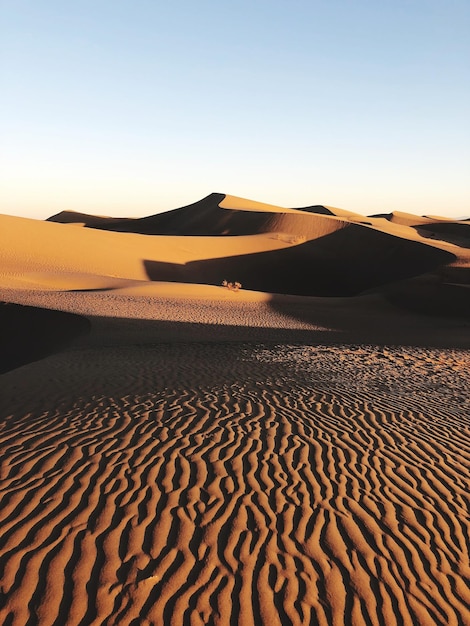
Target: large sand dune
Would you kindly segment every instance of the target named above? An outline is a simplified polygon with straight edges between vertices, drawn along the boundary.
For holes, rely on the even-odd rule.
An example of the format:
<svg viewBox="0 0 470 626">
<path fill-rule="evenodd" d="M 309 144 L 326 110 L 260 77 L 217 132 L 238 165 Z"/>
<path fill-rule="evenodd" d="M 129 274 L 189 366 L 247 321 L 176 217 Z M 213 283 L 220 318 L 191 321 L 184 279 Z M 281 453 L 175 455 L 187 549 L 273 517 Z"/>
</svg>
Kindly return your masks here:
<svg viewBox="0 0 470 626">
<path fill-rule="evenodd" d="M 0 623 L 17 626 L 298 625 L 466 626 L 470 621 L 470 376 L 470 255 L 468 221 L 397 214 L 366 217 L 331 207 L 283 208 L 214 193 L 198 203 L 159 215 L 127 220 L 64 212 L 44 222 L 0 215 L 0 321 L 2 347 L 0 369 Z M 220 285 L 223 279 L 243 283 L 238 291 Z"/>
<path fill-rule="evenodd" d="M 440 272 L 446 267 L 446 282 L 469 284 L 467 270 L 470 264 L 469 224 L 432 221 L 434 230 L 427 224 L 415 226 L 383 217 L 369 218 L 329 208 L 327 215 L 308 209 L 285 209 L 219 194 L 212 194 L 200 202 L 148 218 L 121 220 L 63 213 L 46 222 L 1 216 L 0 285 L 13 288 L 114 289 L 121 287 L 120 280 L 220 285 L 223 280 L 240 282 L 245 289 L 260 292 L 309 296 L 351 296 L 401 280 Z M 74 219 L 91 227 L 77 228 Z M 454 267 L 459 267 L 460 274 L 453 272 Z"/>
</svg>

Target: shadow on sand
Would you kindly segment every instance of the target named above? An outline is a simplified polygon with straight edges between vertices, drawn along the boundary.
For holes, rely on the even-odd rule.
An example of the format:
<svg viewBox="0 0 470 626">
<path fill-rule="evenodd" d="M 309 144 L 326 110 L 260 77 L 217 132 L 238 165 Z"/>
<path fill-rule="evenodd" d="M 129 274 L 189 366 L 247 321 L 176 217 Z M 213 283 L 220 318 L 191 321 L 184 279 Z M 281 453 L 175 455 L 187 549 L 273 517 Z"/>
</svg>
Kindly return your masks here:
<svg viewBox="0 0 470 626">
<path fill-rule="evenodd" d="M 0 374 L 21 366 L 27 363 L 39 360 L 62 349 L 79 336 L 89 331 L 91 324 L 87 318 L 74 314 L 58 311 L 14 304 L 0 303 Z"/>
<path fill-rule="evenodd" d="M 419 243 L 395 237 L 359 226 L 352 225 L 324 236 L 287 248 L 271 251 L 202 260 L 182 264 L 143 260 L 148 278 L 153 281 L 162 281 L 220 285 L 223 280 L 238 281 L 247 289 L 278 294 L 331 297 L 352 296 L 390 282 L 405 279 L 431 271 L 455 260 L 455 256 L 448 252 Z"/>
</svg>

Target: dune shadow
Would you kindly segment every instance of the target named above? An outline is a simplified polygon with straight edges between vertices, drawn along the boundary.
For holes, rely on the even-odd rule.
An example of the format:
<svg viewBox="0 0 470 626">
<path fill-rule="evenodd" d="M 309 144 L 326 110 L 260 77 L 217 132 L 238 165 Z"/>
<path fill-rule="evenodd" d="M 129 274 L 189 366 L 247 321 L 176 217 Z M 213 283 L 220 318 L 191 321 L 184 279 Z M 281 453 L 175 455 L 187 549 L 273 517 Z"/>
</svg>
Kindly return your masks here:
<svg viewBox="0 0 470 626">
<path fill-rule="evenodd" d="M 256 307 L 245 315 L 243 323 L 221 324 L 216 321 L 223 313 L 226 302 L 215 311 L 214 321 L 200 322 L 119 318 L 109 318 L 90 316 L 91 332 L 74 342 L 77 347 L 142 346 L 148 345 L 189 343 L 260 344 L 338 345 L 370 344 L 381 345 L 400 345 L 441 348 L 470 348 L 470 324 L 461 319 L 434 318 L 399 309 L 391 305 L 385 307 L 369 296 L 363 297 L 338 299 L 318 298 L 302 303 L 287 302 L 274 296 L 269 303 L 263 326 L 259 324 L 260 311 Z M 286 323 L 286 318 L 302 322 L 304 327 Z"/>
<path fill-rule="evenodd" d="M 302 211 L 307 213 L 311 213 L 321 215 L 335 216 L 335 213 L 326 207 L 322 205 L 310 205 L 312 206 L 300 207 L 296 207 L 294 210 Z"/>
<path fill-rule="evenodd" d="M 141 218 L 107 218 L 68 211 L 64 211 L 49 218 L 48 221 L 70 224 L 81 224 L 88 228 L 117 232 L 149 235 L 153 234 L 175 236 L 236 236 L 258 234 L 275 230 L 283 210 L 272 212 L 254 209 L 246 210 L 228 209 L 220 206 L 226 195 L 218 193 L 213 193 L 194 203 L 172 210 Z M 330 210 L 320 205 L 300 209 L 305 215 L 289 213 L 288 221 L 293 229 L 316 228 L 320 222 L 319 217 L 336 215 Z"/>
<path fill-rule="evenodd" d="M 341 331 L 331 331 L 320 328 L 316 329 L 289 328 L 265 326 L 226 324 L 221 324 L 213 322 L 190 322 L 163 320 L 156 320 L 125 318 L 103 318 L 96 316 L 90 316 L 92 329 L 90 334 L 80 339 L 77 345 L 94 347 L 104 345 L 139 345 L 167 343 L 226 343 L 230 344 L 249 343 L 297 343 L 342 342 L 345 334 Z"/>
<path fill-rule="evenodd" d="M 68 345 L 76 338 L 89 331 L 91 325 L 88 319 L 79 315 L 58 311 L 14 304 L 0 303 L 0 374 L 45 357 L 59 351 Z"/>
<path fill-rule="evenodd" d="M 406 281 L 402 281 L 384 288 L 382 292 L 385 299 L 395 306 L 403 310 L 412 312 L 429 317 L 453 318 L 470 321 L 470 285 L 468 268 L 443 268 L 442 272 L 431 273 Z M 449 277 L 456 282 L 448 281 L 447 269 L 452 270 L 467 270 L 460 272 L 451 272 Z"/>
<path fill-rule="evenodd" d="M 465 248 L 470 248 L 470 225 L 453 222 L 448 223 L 438 222 L 439 223 L 421 224 L 423 225 L 413 227 L 421 237 L 429 239 L 441 240 Z"/>
<path fill-rule="evenodd" d="M 143 262 L 148 278 L 153 281 L 185 282 L 190 283 L 220 285 L 223 280 L 238 281 L 247 289 L 272 293 L 308 296 L 352 296 L 393 281 L 409 278 L 432 270 L 456 259 L 453 254 L 427 245 L 403 239 L 360 226 L 351 225 L 321 237 L 278 250 L 194 261 L 182 264 L 145 260 Z"/>
<path fill-rule="evenodd" d="M 440 278 L 443 283 L 451 283 L 463 286 L 470 287 L 470 267 L 462 266 L 455 266 L 452 265 L 439 268 L 438 273 Z"/>
<path fill-rule="evenodd" d="M 367 297 L 343 299 L 341 303 L 333 306 L 327 304 L 297 305 L 287 304 L 274 298 L 270 303 L 270 307 L 277 313 L 305 323 L 333 328 L 331 332 L 305 331 L 304 337 L 299 340 L 309 343 L 356 344 L 392 345 L 435 348 L 470 348 L 470 315 L 463 313 L 463 308 L 453 308 L 451 312 L 447 308 L 430 315 L 425 306 L 416 306 L 403 301 L 401 297 L 386 299 Z"/>
<path fill-rule="evenodd" d="M 273 219 L 270 213 L 259 211 L 235 211 L 223 209 L 219 204 L 226 198 L 225 194 L 213 193 L 199 201 L 183 207 L 141 218 L 106 218 L 65 211 L 49 218 L 47 220 L 62 223 L 82 223 L 88 228 L 115 232 L 154 235 L 183 236 L 222 236 L 227 234 L 236 235 L 248 235 L 269 230 L 269 225 Z"/>
</svg>

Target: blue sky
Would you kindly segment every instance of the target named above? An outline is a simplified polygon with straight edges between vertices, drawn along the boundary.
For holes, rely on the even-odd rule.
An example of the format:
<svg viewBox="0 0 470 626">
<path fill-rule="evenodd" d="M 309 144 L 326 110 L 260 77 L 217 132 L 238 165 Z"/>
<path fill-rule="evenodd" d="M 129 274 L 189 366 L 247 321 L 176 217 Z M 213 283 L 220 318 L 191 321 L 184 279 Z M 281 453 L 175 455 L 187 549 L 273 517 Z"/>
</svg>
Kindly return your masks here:
<svg viewBox="0 0 470 626">
<path fill-rule="evenodd" d="M 325 204 L 367 214 L 397 210 L 455 217 L 470 215 L 470 4 L 469 0 L 217 0 L 60 0 L 0 0 L 0 81 L 2 96 L 0 127 L 0 212 L 42 219 L 63 209 L 108 215 L 146 215 L 188 204 L 215 191 L 290 207 Z"/>
</svg>

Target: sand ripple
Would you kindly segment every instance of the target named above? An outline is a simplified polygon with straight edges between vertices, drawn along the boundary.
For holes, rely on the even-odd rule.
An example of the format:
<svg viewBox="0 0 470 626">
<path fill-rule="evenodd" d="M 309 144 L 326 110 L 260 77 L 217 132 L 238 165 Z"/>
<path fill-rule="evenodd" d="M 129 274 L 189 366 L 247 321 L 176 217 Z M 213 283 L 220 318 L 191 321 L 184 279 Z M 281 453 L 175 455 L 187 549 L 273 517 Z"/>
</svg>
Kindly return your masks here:
<svg viewBox="0 0 470 626">
<path fill-rule="evenodd" d="M 46 625 L 277 624 L 381 624 L 464 625 L 470 621 L 469 546 L 470 404 L 468 394 L 468 351 L 361 347 L 252 346 L 189 344 L 83 350 L 57 355 L 0 376 L 2 486 L 0 575 L 3 595 L 2 623 L 14 625 Z"/>
</svg>

